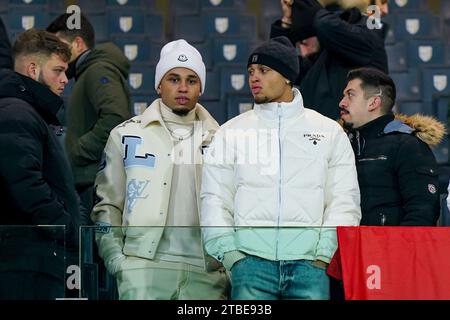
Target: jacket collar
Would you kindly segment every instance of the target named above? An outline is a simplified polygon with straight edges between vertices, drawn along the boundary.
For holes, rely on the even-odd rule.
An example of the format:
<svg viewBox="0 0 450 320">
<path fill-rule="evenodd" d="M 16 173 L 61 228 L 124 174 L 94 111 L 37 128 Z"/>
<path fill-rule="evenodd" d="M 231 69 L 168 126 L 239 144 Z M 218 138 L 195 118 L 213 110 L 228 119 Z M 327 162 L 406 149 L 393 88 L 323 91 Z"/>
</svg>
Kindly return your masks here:
<svg viewBox="0 0 450 320">
<path fill-rule="evenodd" d="M 304 109 L 303 100 L 302 96 L 300 92 L 297 88 L 293 88 L 294 99 L 290 102 L 274 102 L 263 104 L 256 104 L 255 102 L 254 109 L 255 113 L 263 118 L 270 120 L 276 120 L 281 115 L 282 120 L 290 119 L 303 113 Z M 282 108 L 278 108 L 279 105 Z"/>
<path fill-rule="evenodd" d="M 161 98 L 157 98 L 159 99 L 154 100 L 152 104 L 147 108 L 141 116 L 141 128 L 143 128 L 154 122 L 158 122 L 165 127 L 164 121 L 163 121 L 160 109 L 160 103 L 162 103 Z M 202 122 L 203 127 L 203 131 L 210 131 L 214 132 L 218 129 L 218 124 L 206 109 L 201 105 L 198 102 L 195 108 L 196 117 Z"/>
<path fill-rule="evenodd" d="M 52 92 L 47 86 L 28 77 L 7 69 L 5 69 L 0 72 L 0 97 L 14 97 L 25 101 L 33 107 L 48 124 L 59 125 L 61 124 L 56 115 L 63 105 L 63 100 L 57 95 Z"/>
<path fill-rule="evenodd" d="M 392 132 L 393 128 L 390 128 L 389 124 L 394 120 L 394 116 L 391 112 L 390 114 L 383 115 L 367 123 L 359 128 L 358 128 L 353 131 L 359 131 L 363 136 L 367 138 L 370 137 L 375 137 Z M 386 132 L 386 127 L 387 129 L 390 132 Z"/>
</svg>

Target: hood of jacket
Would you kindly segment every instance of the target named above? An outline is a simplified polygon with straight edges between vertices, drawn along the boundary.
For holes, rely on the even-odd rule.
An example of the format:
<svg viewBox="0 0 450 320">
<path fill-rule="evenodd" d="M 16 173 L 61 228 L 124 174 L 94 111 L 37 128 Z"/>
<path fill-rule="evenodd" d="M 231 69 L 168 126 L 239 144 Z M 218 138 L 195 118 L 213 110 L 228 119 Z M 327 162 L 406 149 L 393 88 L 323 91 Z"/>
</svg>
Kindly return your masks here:
<svg viewBox="0 0 450 320">
<path fill-rule="evenodd" d="M 0 70 L 0 98 L 17 98 L 25 101 L 32 106 L 42 117 L 48 124 L 61 125 L 56 115 L 63 105 L 63 100 L 57 95 L 52 92 L 47 86 L 36 81 L 28 77 L 8 69 Z"/>
<path fill-rule="evenodd" d="M 112 43 L 107 42 L 97 45 L 91 50 L 83 62 L 77 68 L 76 72 L 77 76 L 78 76 L 90 67 L 91 65 L 100 61 L 114 65 L 120 72 L 124 78 L 127 78 L 130 66 L 128 60 L 119 47 Z"/>
<path fill-rule="evenodd" d="M 410 116 L 402 114 L 396 114 L 394 120 L 388 123 L 384 128 L 383 133 L 387 134 L 395 132 L 400 132 L 414 135 L 431 147 L 438 145 L 442 140 L 446 133 L 446 129 L 444 124 L 433 117 L 419 114 L 412 115 Z M 343 122 L 340 118 L 338 121 L 347 133 L 349 131 L 343 126 Z"/>
<path fill-rule="evenodd" d="M 439 144 L 442 140 L 446 132 L 445 125 L 433 117 L 419 114 L 409 116 L 401 114 L 396 114 L 395 119 L 400 121 L 410 127 L 414 130 L 413 134 L 421 140 L 430 146 L 435 146 Z"/>
</svg>

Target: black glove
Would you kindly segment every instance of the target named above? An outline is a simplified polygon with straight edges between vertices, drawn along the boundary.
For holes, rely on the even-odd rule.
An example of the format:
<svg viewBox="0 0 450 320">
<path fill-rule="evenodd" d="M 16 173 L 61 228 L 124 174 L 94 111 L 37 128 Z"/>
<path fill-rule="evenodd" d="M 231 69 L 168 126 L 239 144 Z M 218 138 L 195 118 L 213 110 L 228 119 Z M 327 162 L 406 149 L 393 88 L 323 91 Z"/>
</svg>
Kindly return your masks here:
<svg viewBox="0 0 450 320">
<path fill-rule="evenodd" d="M 316 35 L 313 25 L 315 15 L 322 7 L 317 0 L 295 0 L 292 6 L 292 16 L 291 39 L 296 42 L 312 37 Z"/>
</svg>

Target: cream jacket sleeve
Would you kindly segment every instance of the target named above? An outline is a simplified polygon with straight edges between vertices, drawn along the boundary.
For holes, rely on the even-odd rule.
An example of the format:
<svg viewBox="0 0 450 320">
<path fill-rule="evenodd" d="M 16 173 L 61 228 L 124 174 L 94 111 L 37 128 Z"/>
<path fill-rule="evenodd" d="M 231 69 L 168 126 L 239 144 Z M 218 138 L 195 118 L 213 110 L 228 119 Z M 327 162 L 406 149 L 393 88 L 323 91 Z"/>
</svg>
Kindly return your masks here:
<svg viewBox="0 0 450 320">
<path fill-rule="evenodd" d="M 91 216 L 92 220 L 96 223 L 96 241 L 98 245 L 100 257 L 104 259 L 105 265 L 108 271 L 113 274 L 120 270 L 120 263 L 126 259 L 123 253 L 123 247 L 122 216 L 125 198 L 126 188 L 126 176 L 123 164 L 123 153 L 119 134 L 113 129 L 105 147 L 104 156 L 95 183 L 97 202 L 94 207 Z"/>
</svg>

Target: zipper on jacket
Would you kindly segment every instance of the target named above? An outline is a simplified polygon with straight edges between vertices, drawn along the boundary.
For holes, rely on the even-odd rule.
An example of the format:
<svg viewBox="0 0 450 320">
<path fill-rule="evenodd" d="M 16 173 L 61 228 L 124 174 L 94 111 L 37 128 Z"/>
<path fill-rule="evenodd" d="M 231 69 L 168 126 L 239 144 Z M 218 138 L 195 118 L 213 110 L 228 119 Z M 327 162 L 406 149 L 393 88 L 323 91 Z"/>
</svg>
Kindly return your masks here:
<svg viewBox="0 0 450 320">
<path fill-rule="evenodd" d="M 278 256 L 279 236 L 279 231 L 281 216 L 281 205 L 282 201 L 281 197 L 282 179 L 282 156 L 281 135 L 281 117 L 282 113 L 281 106 L 282 105 L 278 104 L 278 131 L 279 153 L 279 171 L 278 192 L 278 213 L 277 222 L 276 243 L 276 257 L 275 257 L 278 261 Z"/>
</svg>

